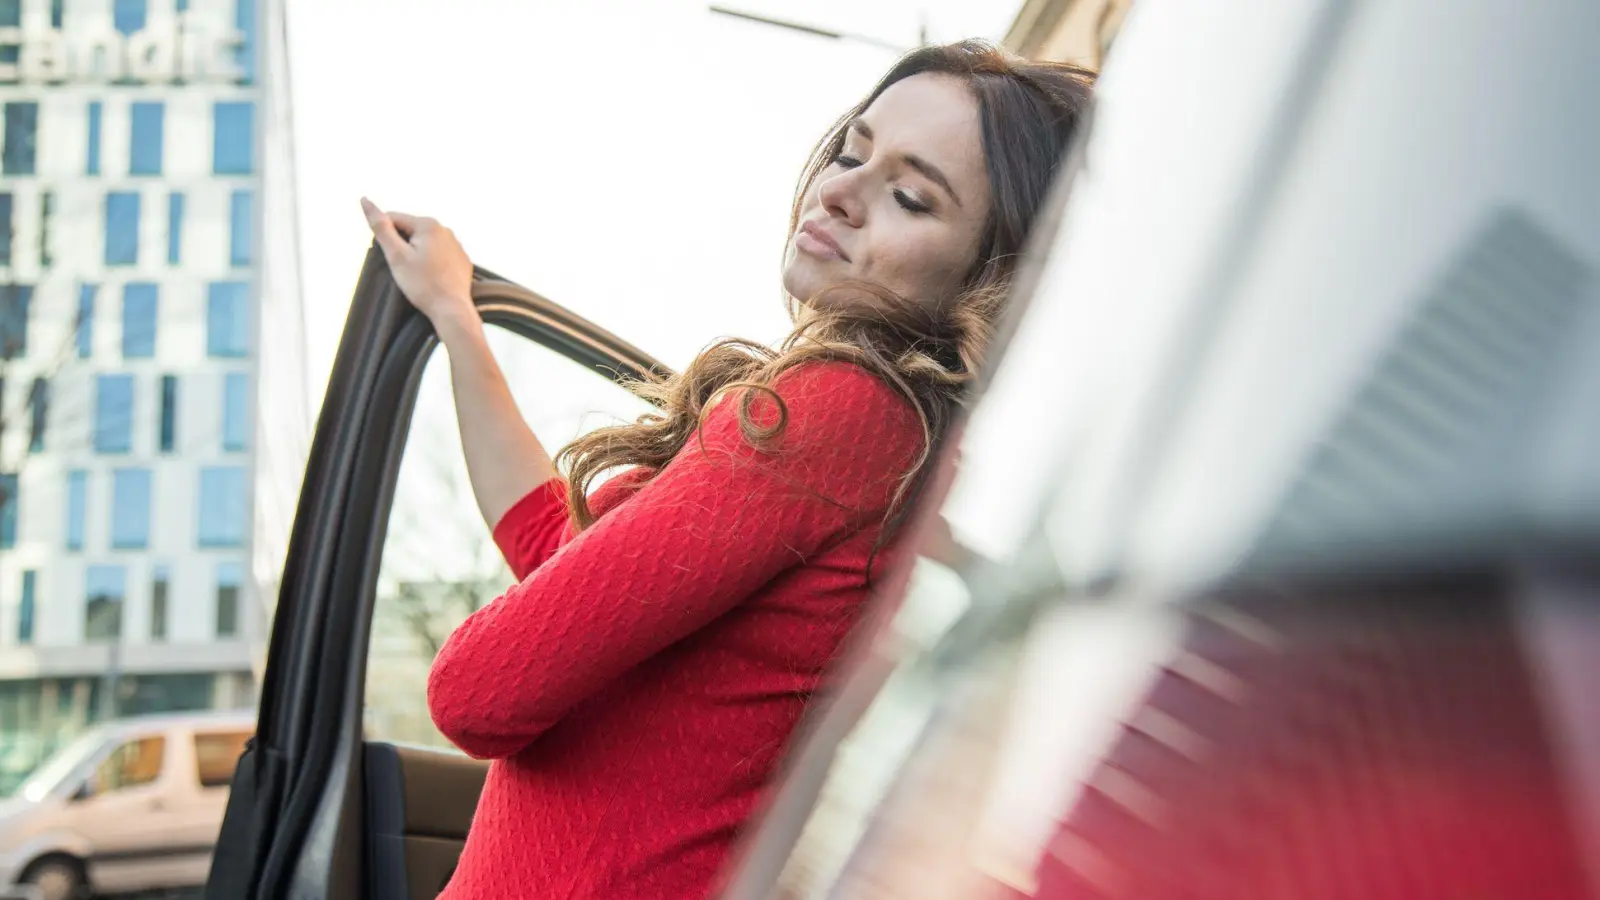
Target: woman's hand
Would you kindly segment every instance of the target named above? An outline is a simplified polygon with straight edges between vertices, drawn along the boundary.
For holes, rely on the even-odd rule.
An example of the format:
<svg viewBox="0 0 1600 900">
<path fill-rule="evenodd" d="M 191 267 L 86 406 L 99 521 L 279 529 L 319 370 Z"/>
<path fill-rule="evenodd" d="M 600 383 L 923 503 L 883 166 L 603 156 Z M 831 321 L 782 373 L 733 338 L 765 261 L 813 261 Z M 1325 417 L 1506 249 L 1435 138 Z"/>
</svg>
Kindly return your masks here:
<svg viewBox="0 0 1600 900">
<path fill-rule="evenodd" d="M 429 319 L 441 334 L 460 321 L 478 319 L 471 300 L 472 263 L 452 232 L 434 219 L 381 210 L 368 199 L 362 197 L 361 204 L 369 225 L 399 287 L 410 302 Z"/>
</svg>

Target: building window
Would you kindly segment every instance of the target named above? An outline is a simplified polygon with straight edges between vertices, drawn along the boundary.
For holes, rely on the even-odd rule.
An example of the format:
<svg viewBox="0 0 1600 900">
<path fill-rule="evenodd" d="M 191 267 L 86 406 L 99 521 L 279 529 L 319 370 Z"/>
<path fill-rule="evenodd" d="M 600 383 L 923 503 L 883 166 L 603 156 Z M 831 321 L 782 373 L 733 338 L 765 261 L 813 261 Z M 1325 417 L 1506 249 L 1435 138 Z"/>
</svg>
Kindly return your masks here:
<svg viewBox="0 0 1600 900">
<path fill-rule="evenodd" d="M 53 192 L 46 191 L 41 194 L 39 244 L 39 258 L 41 268 L 47 269 L 53 265 L 52 240 L 52 226 L 55 203 L 55 196 Z"/>
<path fill-rule="evenodd" d="M 241 467 L 204 467 L 200 473 L 199 546 L 204 547 L 243 547 L 246 527 L 245 469 Z"/>
<path fill-rule="evenodd" d="M 125 374 L 101 374 L 96 378 L 96 397 L 93 441 L 95 452 L 105 454 L 129 453 L 132 448 L 132 436 L 133 376 Z"/>
<path fill-rule="evenodd" d="M 51 28 L 60 30 L 59 29 L 63 28 L 64 16 L 64 0 L 51 0 L 50 15 Z"/>
<path fill-rule="evenodd" d="M 169 195 L 168 202 L 168 247 L 167 252 L 169 265 L 178 265 L 181 261 L 183 223 L 185 210 L 185 198 L 183 194 L 174 192 Z"/>
<path fill-rule="evenodd" d="M 145 28 L 147 16 L 147 0 L 114 0 L 113 9 L 113 23 L 116 30 L 124 35 L 130 35 Z"/>
<path fill-rule="evenodd" d="M 80 359 L 92 357 L 93 348 L 93 331 L 95 304 L 97 285 L 84 283 L 80 285 L 75 338 L 77 355 Z"/>
<path fill-rule="evenodd" d="M 29 453 L 38 453 L 44 450 L 46 429 L 47 429 L 50 400 L 50 383 L 46 378 L 38 377 L 33 380 L 30 388 L 28 401 L 29 409 Z"/>
<path fill-rule="evenodd" d="M 214 139 L 213 174 L 252 174 L 254 158 L 254 103 L 247 101 L 217 102 L 214 107 Z"/>
<path fill-rule="evenodd" d="M 118 469 L 113 472 L 113 489 L 111 543 L 112 549 L 143 549 L 148 546 L 150 525 L 151 473 L 148 469 Z"/>
<path fill-rule="evenodd" d="M 175 440 L 178 387 L 177 375 L 162 375 L 161 384 L 161 400 L 158 442 L 160 452 L 165 453 L 174 452 Z"/>
<path fill-rule="evenodd" d="M 223 450 L 233 452 L 248 450 L 251 427 L 251 399 L 249 391 L 250 379 L 247 373 L 229 373 L 224 376 L 222 417 L 223 427 Z"/>
<path fill-rule="evenodd" d="M 15 547 L 17 536 L 19 493 L 19 482 L 17 474 L 13 473 L 0 474 L 0 549 L 9 549 Z"/>
<path fill-rule="evenodd" d="M 155 355 L 158 313 L 158 292 L 156 283 L 133 282 L 125 285 L 123 292 L 123 317 L 122 354 L 124 358 L 149 358 Z"/>
<path fill-rule="evenodd" d="M 105 209 L 104 263 L 108 266 L 132 266 L 137 264 L 139 244 L 140 206 L 141 196 L 136 192 L 112 192 L 107 195 Z"/>
<path fill-rule="evenodd" d="M 159 175 L 162 171 L 164 136 L 164 104 L 160 102 L 135 102 L 130 105 L 131 123 L 129 173 L 133 175 Z"/>
<path fill-rule="evenodd" d="M 82 551 L 84 543 L 87 491 L 87 472 L 82 470 L 73 470 L 68 473 L 67 480 L 66 539 L 66 549 L 70 551 Z"/>
<path fill-rule="evenodd" d="M 9 193 L 0 193 L 0 265 L 9 266 L 12 262 L 12 251 L 14 239 L 13 228 L 13 195 Z"/>
<path fill-rule="evenodd" d="M 257 50 L 256 7 L 254 0 L 235 0 L 235 8 L 236 28 L 243 33 L 243 41 L 237 52 L 239 66 L 242 73 L 241 83 L 250 84 L 255 81 L 257 72 L 256 59 Z"/>
<path fill-rule="evenodd" d="M 231 264 L 236 267 L 248 266 L 252 264 L 253 248 L 253 192 L 246 190 L 236 190 L 231 194 L 230 215 L 231 226 L 230 255 Z"/>
<path fill-rule="evenodd" d="M 9 102 L 4 104 L 4 122 L 5 130 L 3 146 L 0 150 L 0 173 L 7 175 L 35 175 L 38 119 L 38 104 L 34 102 Z"/>
<path fill-rule="evenodd" d="M 102 137 L 103 105 L 101 101 L 90 101 L 87 109 L 88 119 L 86 165 L 85 171 L 87 175 L 99 175 Z"/>
<path fill-rule="evenodd" d="M 19 609 L 17 639 L 19 644 L 26 645 L 32 643 L 34 638 L 36 607 L 37 573 L 35 570 L 23 570 L 21 577 L 21 597 Z"/>
<path fill-rule="evenodd" d="M 30 305 L 33 295 L 33 285 L 0 285 L 0 358 L 13 359 L 26 355 Z"/>
<path fill-rule="evenodd" d="M 207 326 L 207 352 L 209 356 L 228 358 L 247 356 L 250 351 L 251 326 L 249 304 L 249 284 L 245 282 L 213 282 L 208 285 Z"/>
<path fill-rule="evenodd" d="M 87 567 L 85 582 L 86 607 L 85 612 L 85 636 L 87 640 L 110 641 L 120 639 L 122 624 L 122 608 L 125 597 L 126 567 L 119 565 L 95 565 Z"/>
<path fill-rule="evenodd" d="M 13 28 L 19 27 L 21 23 L 21 0 L 0 0 L 0 27 Z M 0 63 L 15 65 L 20 61 L 20 46 L 13 44 L 0 45 Z M 0 83 L 9 84 L 17 83 L 17 78 L 13 76 L 0 79 Z"/>
<path fill-rule="evenodd" d="M 235 562 L 221 562 L 217 568 L 216 611 L 216 637 L 221 638 L 236 637 L 238 633 L 239 617 L 239 602 L 243 571 L 242 564 Z"/>
<path fill-rule="evenodd" d="M 168 629 L 168 601 L 170 586 L 170 577 L 168 567 L 158 565 L 152 570 L 150 620 L 150 638 L 152 642 L 166 641 Z"/>
</svg>

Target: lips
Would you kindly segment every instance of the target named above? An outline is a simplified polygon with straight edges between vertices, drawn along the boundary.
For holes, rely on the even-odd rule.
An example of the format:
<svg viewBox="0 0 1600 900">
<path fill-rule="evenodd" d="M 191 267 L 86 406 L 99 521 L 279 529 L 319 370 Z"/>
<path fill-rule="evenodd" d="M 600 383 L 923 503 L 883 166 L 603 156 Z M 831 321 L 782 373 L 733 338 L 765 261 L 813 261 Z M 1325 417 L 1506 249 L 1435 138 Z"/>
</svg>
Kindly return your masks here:
<svg viewBox="0 0 1600 900">
<path fill-rule="evenodd" d="M 839 242 L 822 227 L 813 221 L 807 221 L 801 227 L 796 237 L 796 243 L 799 248 L 820 256 L 832 256 L 848 263 L 849 257 L 843 250 Z"/>
</svg>

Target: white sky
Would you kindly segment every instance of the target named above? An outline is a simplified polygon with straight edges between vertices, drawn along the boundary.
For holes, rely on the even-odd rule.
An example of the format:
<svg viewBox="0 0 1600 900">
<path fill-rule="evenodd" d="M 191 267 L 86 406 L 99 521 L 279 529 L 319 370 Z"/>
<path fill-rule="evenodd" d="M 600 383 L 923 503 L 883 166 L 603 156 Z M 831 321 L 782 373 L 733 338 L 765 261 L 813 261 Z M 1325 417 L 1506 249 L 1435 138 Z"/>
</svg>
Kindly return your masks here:
<svg viewBox="0 0 1600 900">
<path fill-rule="evenodd" d="M 785 331 L 777 277 L 791 194 L 807 152 L 829 122 L 863 95 L 894 59 L 891 52 L 868 45 L 828 40 L 712 14 L 703 3 L 685 0 L 569 3 L 462 0 L 287 0 L 311 400 L 319 405 L 369 234 L 356 203 L 362 193 L 391 208 L 435 216 L 455 229 L 476 261 L 589 317 L 674 366 L 683 366 L 701 346 L 726 333 L 770 341 Z M 921 10 L 933 41 L 1002 36 L 1021 0 L 882 0 L 871 5 L 822 0 L 804 5 L 754 0 L 727 5 L 912 44 Z"/>
</svg>

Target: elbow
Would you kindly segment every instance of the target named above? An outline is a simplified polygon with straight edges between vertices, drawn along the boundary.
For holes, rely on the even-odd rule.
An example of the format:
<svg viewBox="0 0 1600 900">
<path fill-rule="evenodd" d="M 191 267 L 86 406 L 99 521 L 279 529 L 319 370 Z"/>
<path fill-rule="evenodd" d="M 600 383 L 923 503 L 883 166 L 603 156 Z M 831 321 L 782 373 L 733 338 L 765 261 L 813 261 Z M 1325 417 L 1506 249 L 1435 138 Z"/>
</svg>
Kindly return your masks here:
<svg viewBox="0 0 1600 900">
<path fill-rule="evenodd" d="M 495 678 L 481 672 L 463 671 L 441 655 L 430 671 L 427 690 L 427 699 L 430 716 L 439 732 L 470 757 L 481 760 L 504 759 L 515 755 L 525 749 L 547 730 L 553 721 L 532 711 L 516 709 L 515 703 Z"/>
</svg>

